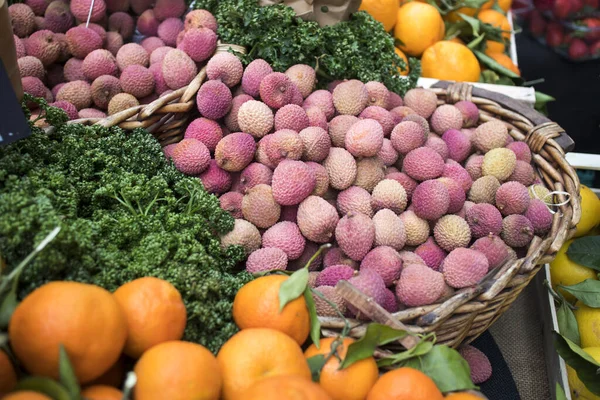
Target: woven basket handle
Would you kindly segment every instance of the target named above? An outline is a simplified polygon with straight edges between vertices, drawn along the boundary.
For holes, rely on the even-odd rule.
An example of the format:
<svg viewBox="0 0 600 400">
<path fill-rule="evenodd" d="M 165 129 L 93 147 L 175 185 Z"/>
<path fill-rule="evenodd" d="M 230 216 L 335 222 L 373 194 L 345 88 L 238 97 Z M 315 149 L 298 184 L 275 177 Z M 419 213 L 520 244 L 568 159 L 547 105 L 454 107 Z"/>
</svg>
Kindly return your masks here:
<svg viewBox="0 0 600 400">
<path fill-rule="evenodd" d="M 574 147 L 574 141 L 566 132 L 555 123 L 532 108 L 520 101 L 499 93 L 476 87 L 469 84 L 451 82 L 449 81 L 439 81 L 431 87 L 434 88 L 449 90 L 455 96 L 457 96 L 456 100 L 465 100 L 472 96 L 483 98 L 497 103 L 504 108 L 514 112 L 528 119 L 537 128 L 548 130 L 550 129 L 557 134 L 553 139 L 566 152 L 571 151 Z"/>
</svg>

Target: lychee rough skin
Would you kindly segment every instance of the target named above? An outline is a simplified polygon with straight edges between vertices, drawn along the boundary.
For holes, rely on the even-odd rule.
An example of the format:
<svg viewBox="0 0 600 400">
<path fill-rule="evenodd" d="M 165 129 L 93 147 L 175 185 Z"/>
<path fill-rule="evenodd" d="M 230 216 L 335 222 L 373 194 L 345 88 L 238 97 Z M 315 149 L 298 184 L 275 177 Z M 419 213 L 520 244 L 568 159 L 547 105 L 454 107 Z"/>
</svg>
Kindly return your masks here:
<svg viewBox="0 0 600 400">
<path fill-rule="evenodd" d="M 272 179 L 273 194 L 277 202 L 281 205 L 287 206 L 299 204 L 313 192 L 316 184 L 316 178 L 311 168 L 301 161 L 289 160 L 282 160 L 274 171 Z"/>
<path fill-rule="evenodd" d="M 302 159 L 306 161 L 318 162 L 319 163 L 325 160 L 329 154 L 331 147 L 331 141 L 329 136 L 323 128 L 310 126 L 300 131 L 299 135 L 303 143 L 303 152 Z"/>
<path fill-rule="evenodd" d="M 231 191 L 224 194 L 219 197 L 220 205 L 222 209 L 230 214 L 233 218 L 238 219 L 242 219 L 243 215 L 241 210 L 241 206 L 243 198 L 243 194 L 241 193 Z"/>
<path fill-rule="evenodd" d="M 399 279 L 403 263 L 397 251 L 391 247 L 385 246 L 376 247 L 365 255 L 360 265 L 360 271 L 368 270 L 372 270 L 382 277 L 386 286 L 391 286 Z"/>
<path fill-rule="evenodd" d="M 266 152 L 269 159 L 274 165 L 278 165 L 282 161 L 286 159 L 293 160 L 299 160 L 302 156 L 304 148 L 303 143 L 297 132 L 290 130 L 280 130 L 271 135 L 266 147 Z"/>
<path fill-rule="evenodd" d="M 476 250 L 484 254 L 488 260 L 490 270 L 501 266 L 509 257 L 509 249 L 499 236 L 489 235 L 488 236 L 482 237 L 476 240 L 471 247 L 471 249 Z"/>
<path fill-rule="evenodd" d="M 469 192 L 468 196 L 468 200 L 478 204 L 480 203 L 484 203 L 495 204 L 495 196 L 496 192 L 500 186 L 498 179 L 493 176 L 484 176 L 474 181 L 472 186 Z"/>
<path fill-rule="evenodd" d="M 273 128 L 274 120 L 273 112 L 265 103 L 254 100 L 250 100 L 241 105 L 238 111 L 238 122 L 239 126 L 242 131 L 250 134 L 256 138 L 262 138 Z"/>
<path fill-rule="evenodd" d="M 534 228 L 535 234 L 542 236 L 546 234 L 550 230 L 553 221 L 553 217 L 551 212 L 546 204 L 542 201 L 538 199 L 531 200 L 527 209 L 524 215 L 530 220 Z"/>
<path fill-rule="evenodd" d="M 310 196 L 300 204 L 298 209 L 297 218 L 298 225 L 304 237 L 316 243 L 326 243 L 330 241 L 334 233 L 339 220 L 338 214 L 335 208 L 323 198 L 315 196 Z"/>
<path fill-rule="evenodd" d="M 434 239 L 431 236 L 427 241 L 419 246 L 415 250 L 415 254 L 422 258 L 428 267 L 436 271 L 439 271 L 441 265 L 447 254 L 442 248 L 438 246 Z"/>
<path fill-rule="evenodd" d="M 462 114 L 459 109 L 452 105 L 445 104 L 438 107 L 434 112 L 431 117 L 431 127 L 433 131 L 440 135 L 451 129 L 461 129 L 463 124 L 463 119 Z"/>
<path fill-rule="evenodd" d="M 129 93 L 139 99 L 150 95 L 154 90 L 154 77 L 153 73 L 143 66 L 137 65 L 130 65 L 123 70 L 120 77 L 120 84 L 124 92 Z"/>
<path fill-rule="evenodd" d="M 411 200 L 414 189 L 418 186 L 417 182 L 406 174 L 402 172 L 388 172 L 385 177 L 385 179 L 391 179 L 395 180 L 401 184 L 405 190 L 407 194 L 408 200 Z M 390 171 L 390 168 L 387 169 Z"/>
<path fill-rule="evenodd" d="M 351 187 L 339 193 L 337 197 L 337 206 L 340 213 L 344 215 L 350 212 L 359 212 L 368 216 L 373 217 L 373 210 L 371 204 L 371 196 L 369 192 L 364 189 L 357 186 L 351 186 Z"/>
<path fill-rule="evenodd" d="M 413 211 L 407 210 L 399 216 L 404 225 L 405 229 L 406 237 L 406 245 L 411 246 L 417 246 L 423 243 L 428 239 L 430 232 L 430 227 L 427 221 L 418 217 Z"/>
<path fill-rule="evenodd" d="M 275 130 L 290 129 L 299 132 L 309 126 L 309 120 L 305 110 L 300 106 L 293 104 L 289 104 L 277 110 L 274 120 Z"/>
<path fill-rule="evenodd" d="M 306 241 L 297 225 L 295 223 L 287 221 L 283 221 L 275 224 L 265 231 L 262 238 L 263 242 L 263 247 L 274 247 L 283 250 L 286 254 L 289 260 L 296 260 L 301 256 L 305 249 Z"/>
<path fill-rule="evenodd" d="M 246 191 L 259 184 L 266 184 L 271 186 L 272 182 L 273 172 L 270 168 L 264 165 L 259 163 L 253 162 L 246 167 L 241 173 L 239 179 L 240 189 L 242 193 L 245 193 Z"/>
<path fill-rule="evenodd" d="M 330 266 L 337 265 L 346 265 L 351 267 L 355 270 L 357 270 L 359 266 L 357 262 L 349 258 L 343 253 L 339 247 L 332 247 L 326 252 L 323 258 L 323 267 L 326 268 Z"/>
<path fill-rule="evenodd" d="M 88 80 L 93 81 L 103 75 L 108 75 L 117 76 L 119 70 L 116 63 L 116 58 L 107 50 L 99 49 L 93 51 L 87 55 L 83 61 L 82 68 L 83 73 Z"/>
<path fill-rule="evenodd" d="M 273 197 L 271 186 L 260 184 L 247 191 L 242 201 L 242 211 L 244 219 L 254 224 L 256 227 L 265 229 L 271 227 L 279 220 L 281 209 L 279 203 L 278 205 Z"/>
<path fill-rule="evenodd" d="M 334 287 L 340 280 L 347 280 L 351 278 L 355 275 L 356 271 L 350 266 L 342 264 L 337 265 L 332 265 L 323 269 L 319 275 L 316 280 L 316 286 L 330 286 Z"/>
<path fill-rule="evenodd" d="M 443 263 L 442 270 L 446 283 L 450 286 L 457 289 L 472 286 L 478 283 L 487 273 L 489 269 L 489 264 L 487 259 L 483 253 L 475 250 L 464 248 L 456 248 L 448 254 Z"/>
<path fill-rule="evenodd" d="M 405 210 L 408 202 L 407 194 L 403 187 L 398 181 L 391 179 L 384 179 L 375 186 L 371 195 L 371 204 L 374 211 L 378 211 L 382 209 L 389 209 L 399 214 Z"/>
<path fill-rule="evenodd" d="M 459 109 L 463 117 L 463 127 L 468 128 L 474 127 L 477 123 L 479 119 L 479 110 L 477 106 L 473 102 L 469 101 L 460 101 L 453 105 Z"/>
<path fill-rule="evenodd" d="M 251 223 L 243 219 L 235 219 L 233 230 L 229 232 L 221 237 L 221 246 L 226 247 L 232 245 L 241 245 L 245 250 L 247 255 L 260 248 L 262 240 L 259 230 Z"/>
<path fill-rule="evenodd" d="M 415 307 L 422 306 L 434 303 L 440 297 L 444 290 L 444 279 L 442 274 L 421 264 L 409 264 L 404 266 L 396 287 L 396 294 L 400 302 L 409 307 Z"/>
<path fill-rule="evenodd" d="M 208 167 L 210 160 L 210 153 L 207 147 L 200 141 L 193 139 L 184 139 L 176 145 L 177 146 L 173 149 L 172 158 L 176 168 L 183 173 L 189 175 L 197 175 L 201 173 Z"/>
<path fill-rule="evenodd" d="M 303 109 L 307 109 L 312 107 L 316 107 L 322 110 L 325 115 L 327 120 L 331 120 L 334 116 L 336 111 L 334 106 L 332 94 L 326 90 L 316 90 L 307 97 L 304 101 L 302 105 Z M 341 148 L 341 145 L 335 145 Z"/>
<path fill-rule="evenodd" d="M 296 64 L 287 69 L 285 73 L 298 88 L 302 95 L 303 99 L 309 96 L 314 88 L 316 77 L 316 72 L 311 66 L 303 64 Z"/>
<path fill-rule="evenodd" d="M 370 270 L 364 270 L 359 275 L 349 279 L 348 282 L 365 295 L 373 299 L 377 304 L 381 305 L 383 302 L 385 294 L 384 293 L 386 288 L 383 279 L 376 273 Z M 348 310 L 354 315 L 361 319 L 360 311 L 348 303 Z"/>
<path fill-rule="evenodd" d="M 197 107 L 201 115 L 213 120 L 217 120 L 225 116 L 230 111 L 232 103 L 232 94 L 228 87 L 223 83 L 219 81 L 206 81 L 200 88 L 196 97 Z M 164 75 L 166 62 L 168 57 L 176 51 L 172 51 L 165 57 L 165 61 L 163 61 L 163 73 Z M 165 75 L 165 81 L 167 78 Z"/>
<path fill-rule="evenodd" d="M 440 247 L 447 251 L 452 251 L 457 248 L 469 246 L 468 245 L 471 239 L 471 232 L 468 223 L 462 218 L 456 215 L 449 214 L 451 215 L 446 215 L 438 220 L 434 228 L 434 236 L 436 241 Z"/>
<path fill-rule="evenodd" d="M 56 39 L 54 33 L 48 30 L 40 30 L 35 32 L 25 40 L 23 39 L 25 46 L 27 55 L 36 57 L 41 61 L 44 66 L 49 66 L 57 60 L 60 55 L 61 47 L 59 43 Z M 81 58 L 84 58 L 87 53 L 84 53 Z"/>
<path fill-rule="evenodd" d="M 423 181 L 437 178 L 442 175 L 444 168 L 444 161 L 440 155 L 432 149 L 425 147 L 421 147 L 409 152 L 404 159 L 403 164 L 403 171 L 412 178 L 418 181 Z"/>
<path fill-rule="evenodd" d="M 194 28 L 185 32 L 182 42 L 177 47 L 189 55 L 192 60 L 196 62 L 202 62 L 210 58 L 214 53 L 217 46 L 218 37 L 212 30 L 205 28 Z"/>
<path fill-rule="evenodd" d="M 218 143 L 223 138 L 223 132 L 218 122 L 205 118 L 197 118 L 190 123 L 185 131 L 184 138 L 191 138 L 199 140 L 213 153 Z"/>
<path fill-rule="evenodd" d="M 118 93 L 111 98 L 109 102 L 107 107 L 108 115 L 113 115 L 117 113 L 125 110 L 131 107 L 139 105 L 139 101 L 135 97 L 130 94 L 126 93 Z"/>
<path fill-rule="evenodd" d="M 80 21 L 86 21 L 89 14 L 90 18 L 90 22 L 97 22 L 102 20 L 106 14 L 106 3 L 102 0 L 93 2 L 93 8 L 92 5 L 92 0 L 74 0 L 70 2 L 70 9 L 72 14 Z M 89 12 L 91 7 L 91 13 Z"/>
<path fill-rule="evenodd" d="M 444 132 L 442 136 L 442 140 L 444 140 L 447 145 L 448 149 L 448 154 L 449 158 L 455 161 L 460 163 L 467 159 L 471 153 L 472 147 L 471 141 L 459 130 L 451 129 Z"/>
<path fill-rule="evenodd" d="M 448 160 L 448 147 L 446 143 L 437 135 L 432 134 L 428 136 L 425 146 L 434 150 L 441 156 L 443 160 Z"/>
<path fill-rule="evenodd" d="M 243 66 L 238 57 L 231 53 L 220 53 L 213 56 L 208 62 L 206 66 L 206 71 L 208 79 L 215 80 L 220 80 L 230 88 L 236 86 L 241 81 L 243 73 Z"/>
<path fill-rule="evenodd" d="M 230 173 L 220 168 L 215 160 L 211 160 L 208 167 L 204 172 L 199 175 L 199 178 L 207 192 L 214 194 L 222 194 L 231 189 L 232 181 Z"/>
<path fill-rule="evenodd" d="M 134 43 L 129 43 L 122 46 L 119 50 L 116 55 L 117 64 L 120 70 L 124 70 L 127 66 L 136 64 L 141 65 L 147 67 L 149 64 L 149 57 L 148 53 L 141 45 Z"/>
<path fill-rule="evenodd" d="M 385 138 L 383 141 L 382 147 L 378 153 L 377 152 L 377 157 L 381 160 L 386 167 L 394 165 L 398 160 L 399 156 L 398 152 L 394 148 L 390 139 Z"/>
<path fill-rule="evenodd" d="M 514 248 L 519 248 L 527 246 L 533 238 L 534 234 L 534 228 L 531 222 L 524 215 L 513 214 L 504 218 L 503 223 L 503 230 L 502 228 L 501 236 L 505 243 Z"/>
<path fill-rule="evenodd" d="M 215 158 L 220 167 L 229 172 L 238 172 L 243 170 L 253 160 L 256 149 L 256 144 L 251 135 L 239 132 L 237 133 L 233 133 L 224 137 L 219 142 L 215 150 Z"/>
<path fill-rule="evenodd" d="M 514 182 L 507 182 L 501 185 L 496 192 L 496 206 L 504 216 L 515 214 L 523 214 L 528 208 L 530 200 L 528 189 L 522 183 L 512 181 Z"/>
<path fill-rule="evenodd" d="M 417 186 L 412 195 L 412 201 L 413 209 L 417 216 L 424 219 L 433 221 L 437 220 L 447 213 L 450 203 L 450 196 L 447 186 L 443 183 L 437 180 L 429 180 L 423 182 Z"/>
<path fill-rule="evenodd" d="M 340 83 L 334 90 L 332 96 L 334 105 L 339 114 L 357 116 L 366 108 L 369 98 L 369 93 L 364 83 L 353 79 Z"/>
<path fill-rule="evenodd" d="M 492 372 L 492 367 L 489 360 L 485 354 L 476 348 L 470 345 L 464 345 L 459 350 L 460 355 L 466 360 L 469 366 L 471 379 L 475 384 L 480 384 L 490 379 Z"/>
<path fill-rule="evenodd" d="M 259 91 L 261 100 L 270 107 L 274 109 L 278 109 L 286 105 L 291 103 L 293 92 L 292 87 L 294 84 L 285 74 L 278 72 L 274 72 L 265 76 L 261 81 Z"/>
<path fill-rule="evenodd" d="M 338 317 L 341 315 L 345 315 L 347 306 L 342 296 L 338 293 L 334 287 L 330 286 L 317 286 L 314 290 L 313 297 L 315 304 L 315 308 L 318 316 Z M 328 303 L 330 302 L 334 304 L 337 309 L 335 309 Z M 329 302 L 324 300 L 321 296 L 325 297 Z"/>
<path fill-rule="evenodd" d="M 390 112 L 384 108 L 379 106 L 369 106 L 363 110 L 359 116 L 360 119 L 372 119 L 378 122 L 381 126 L 385 137 L 389 137 L 391 133 L 395 126 L 394 120 Z"/>
<path fill-rule="evenodd" d="M 516 157 L 515 153 L 508 149 L 504 148 L 495 148 L 485 154 L 482 165 L 482 172 L 483 176 L 488 176 L 490 175 L 495 177 L 500 181 L 505 181 L 510 177 L 514 170 L 516 163 Z"/>
<path fill-rule="evenodd" d="M 357 175 L 354 184 L 356 186 L 362 187 L 369 192 L 372 192 L 379 182 L 385 178 L 385 166 L 378 157 L 361 158 L 357 163 Z"/>
<path fill-rule="evenodd" d="M 401 154 L 406 155 L 411 151 L 420 147 L 424 146 L 427 137 L 426 132 L 425 133 L 420 125 L 412 121 L 403 121 L 396 125 L 392 131 L 390 139 L 395 149 Z"/>
<path fill-rule="evenodd" d="M 263 272 L 277 270 L 285 270 L 287 267 L 288 260 L 285 252 L 277 248 L 266 247 L 268 248 L 262 248 L 255 251 L 250 254 L 246 262 L 246 271 L 253 274 Z"/>
<path fill-rule="evenodd" d="M 480 152 L 485 153 L 495 148 L 500 148 L 505 146 L 508 135 L 508 129 L 504 123 L 496 120 L 492 120 L 477 127 L 473 137 L 473 144 Z"/>
<path fill-rule="evenodd" d="M 338 190 L 342 190 L 346 189 L 352 185 L 356 178 L 357 172 L 357 166 L 354 157 L 346 150 L 342 148 L 332 147 L 327 158 L 324 160 L 323 164 L 329 175 L 331 187 Z"/>
<path fill-rule="evenodd" d="M 374 246 L 388 246 L 393 248 L 396 250 L 401 250 L 404 246 L 407 239 L 404 224 L 400 218 L 392 211 L 388 209 L 384 209 L 377 212 L 372 218 L 375 229 L 375 237 Z"/>
<path fill-rule="evenodd" d="M 437 107 L 437 97 L 435 93 L 429 90 L 420 88 L 416 88 L 408 91 L 405 95 L 403 100 L 405 105 L 413 110 L 419 115 L 424 118 L 429 118 L 433 114 Z"/>
<path fill-rule="evenodd" d="M 466 219 L 471 229 L 472 234 L 474 238 L 481 238 L 491 234 L 492 235 L 499 235 L 502 230 L 502 216 L 498 209 L 490 204 L 483 203 L 474 205 L 466 211 Z"/>
<path fill-rule="evenodd" d="M 195 63 L 187 54 L 180 50 L 175 49 L 166 53 L 161 64 L 164 80 L 171 90 L 176 90 L 189 84 L 195 77 L 197 73 L 197 68 Z M 203 95 L 211 97 L 224 94 L 224 91 L 216 93 L 206 93 Z M 227 109 L 225 113 L 219 117 L 210 119 L 218 119 L 225 115 L 229 110 Z M 208 82 L 207 82 L 200 88 L 199 93 L 202 89 Z M 208 85 L 208 87 L 212 87 L 215 83 Z M 228 89 L 229 93 L 229 97 L 231 97 L 231 93 Z M 206 101 L 210 102 L 211 98 Z"/>
<path fill-rule="evenodd" d="M 356 157 L 372 157 L 377 155 L 383 144 L 383 130 L 381 126 L 377 121 L 370 119 L 363 119 L 351 126 L 345 137 L 345 147 L 350 153 Z"/>
<path fill-rule="evenodd" d="M 336 240 L 342 251 L 352 259 L 356 261 L 361 261 L 372 247 L 375 237 L 375 229 L 372 220 L 366 215 L 359 213 L 349 213 L 339 221 L 335 230 L 335 234 Z"/>
<path fill-rule="evenodd" d="M 347 115 L 338 115 L 331 120 L 328 127 L 328 132 L 330 136 L 333 146 L 342 148 L 345 144 L 345 137 L 347 132 L 353 124 L 360 120 L 355 116 Z"/>
<path fill-rule="evenodd" d="M 506 147 L 515 153 L 517 160 L 523 161 L 527 163 L 531 163 L 532 157 L 531 151 L 528 145 L 524 142 L 515 141 L 507 145 Z"/>
<path fill-rule="evenodd" d="M 241 86 L 244 92 L 249 95 L 255 98 L 259 96 L 260 92 L 260 84 L 263 78 L 273 72 L 272 67 L 265 60 L 259 59 L 255 59 L 247 66 L 243 73 Z"/>
</svg>

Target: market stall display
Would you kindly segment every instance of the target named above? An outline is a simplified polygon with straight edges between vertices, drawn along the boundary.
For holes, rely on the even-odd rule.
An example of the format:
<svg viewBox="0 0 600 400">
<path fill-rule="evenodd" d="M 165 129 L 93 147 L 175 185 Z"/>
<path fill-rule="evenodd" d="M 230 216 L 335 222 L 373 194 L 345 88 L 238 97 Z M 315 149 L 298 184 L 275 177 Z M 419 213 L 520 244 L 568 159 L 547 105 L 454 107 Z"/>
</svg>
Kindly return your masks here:
<svg viewBox="0 0 600 400">
<path fill-rule="evenodd" d="M 97 390 L 138 399 L 265 398 L 285 388 L 325 399 L 381 399 L 422 388 L 424 399 L 475 399 L 480 395 L 463 393 L 491 375 L 489 360 L 467 344 L 487 329 L 572 234 L 580 215 L 578 178 L 563 156 L 574 144 L 560 127 L 517 101 L 462 83 L 439 82 L 430 89 L 413 88 L 419 64 L 401 61 L 391 36 L 365 12 L 354 13 L 349 20 L 328 27 L 297 19 L 293 11 L 283 5 L 260 7 L 250 0 L 194 2 L 199 9 L 187 13 L 184 1 L 131 2 L 135 17 L 120 2 L 56 1 L 39 8 L 22 3 L 10 5 L 16 43 L 26 96 L 23 106 L 35 128 L 32 137 L 0 150 L 0 250 L 9 272 L 0 282 L 3 303 L 0 325 L 8 328 L 9 355 L 3 366 L 9 373 L 15 360 L 20 370 L 46 378 L 25 377 L 16 390 L 36 390 L 56 398 L 95 398 Z M 146 37 L 138 43 L 128 42 L 135 28 Z M 11 392 L 15 378 L 0 390 Z M 124 371 L 134 369 L 123 385 Z M 51 314 L 53 325 L 41 322 Z M 408 64 L 411 77 L 402 78 Z M 95 303 L 97 315 L 87 311 Z"/>
</svg>

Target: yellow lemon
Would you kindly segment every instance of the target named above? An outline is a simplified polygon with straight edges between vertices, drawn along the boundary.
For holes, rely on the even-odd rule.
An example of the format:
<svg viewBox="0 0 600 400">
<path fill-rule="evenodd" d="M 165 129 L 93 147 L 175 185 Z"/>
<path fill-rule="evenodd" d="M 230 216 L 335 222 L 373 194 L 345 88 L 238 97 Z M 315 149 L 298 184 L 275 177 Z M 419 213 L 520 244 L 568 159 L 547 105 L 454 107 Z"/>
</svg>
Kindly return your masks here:
<svg viewBox="0 0 600 400">
<path fill-rule="evenodd" d="M 600 396 L 597 396 L 591 393 L 585 386 L 578 377 L 574 369 L 568 366 L 567 367 L 568 380 L 573 400 L 600 400 Z M 589 347 L 587 348 L 583 348 L 584 351 L 592 357 L 595 361 L 600 362 L 600 347 Z"/>
<path fill-rule="evenodd" d="M 600 347 L 600 309 L 589 307 L 579 301 L 575 305 L 579 308 L 574 311 L 577 321 L 580 333 L 581 343 L 581 347 Z"/>
<path fill-rule="evenodd" d="M 597 279 L 596 271 L 576 263 L 569 259 L 566 253 L 568 248 L 573 241 L 574 240 L 568 240 L 558 252 L 556 257 L 550 264 L 551 281 L 553 289 L 557 290 L 557 285 L 561 285 L 568 286 L 577 284 L 587 279 Z M 567 300 L 571 302 L 575 300 L 575 297 L 565 291 L 558 289 L 564 296 Z"/>
<path fill-rule="evenodd" d="M 593 229 L 600 221 L 600 200 L 594 192 L 585 185 L 581 185 L 580 193 L 581 199 L 581 218 L 577 226 L 575 237 L 580 237 L 585 235 Z"/>
</svg>

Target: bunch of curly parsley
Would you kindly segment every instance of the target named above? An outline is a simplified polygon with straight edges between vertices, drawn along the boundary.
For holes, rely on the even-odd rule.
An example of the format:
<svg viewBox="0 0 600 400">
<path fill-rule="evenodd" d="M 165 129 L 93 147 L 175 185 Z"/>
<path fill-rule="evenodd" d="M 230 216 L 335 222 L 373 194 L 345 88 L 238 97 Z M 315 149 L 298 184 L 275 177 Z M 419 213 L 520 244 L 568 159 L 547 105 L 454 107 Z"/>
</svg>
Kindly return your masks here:
<svg viewBox="0 0 600 400">
<path fill-rule="evenodd" d="M 382 24 L 375 20 L 365 12 L 354 13 L 349 20 L 331 26 L 321 27 L 315 22 L 305 21 L 296 16 L 293 9 L 284 5 L 258 6 L 257 0 L 196 0 L 191 4 L 196 8 L 207 9 L 214 14 L 218 22 L 218 33 L 222 42 L 245 46 L 248 52 L 242 59 L 247 63 L 258 58 L 266 60 L 277 71 L 284 71 L 292 65 L 301 63 L 310 65 L 316 68 L 319 79 L 319 87 L 323 87 L 333 80 L 342 79 L 358 79 L 364 81 L 378 81 L 384 83 L 388 89 L 401 95 L 414 86 L 420 74 L 420 65 L 417 59 L 410 59 L 410 73 L 408 79 L 399 76 L 398 68 L 406 70 L 405 62 L 395 53 L 394 40 L 384 29 Z"/>
<path fill-rule="evenodd" d="M 32 136 L 0 149 L 0 252 L 9 269 L 16 266 L 56 225 L 62 228 L 58 236 L 21 274 L 18 293 L 22 297 L 48 281 L 69 280 L 96 284 L 112 291 L 128 281 L 147 276 L 162 278 L 170 282 L 179 290 L 186 305 L 188 320 L 184 339 L 200 343 L 216 352 L 225 341 L 237 331 L 231 315 L 233 298 L 240 287 L 252 278 L 248 273 L 238 271 L 238 265 L 244 258 L 243 250 L 237 246 L 221 249 L 219 236 L 233 229 L 234 219 L 220 208 L 218 199 L 205 191 L 198 179 L 184 176 L 167 161 L 158 142 L 143 129 L 128 133 L 118 128 L 89 127 L 77 124 L 65 125 L 66 115 L 62 110 L 47 106 L 44 100 L 36 99 L 44 111 L 41 115 L 57 128 L 49 135 L 34 127 Z"/>
</svg>

